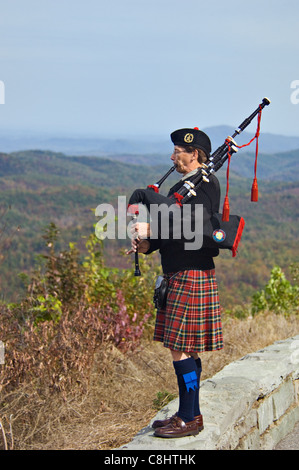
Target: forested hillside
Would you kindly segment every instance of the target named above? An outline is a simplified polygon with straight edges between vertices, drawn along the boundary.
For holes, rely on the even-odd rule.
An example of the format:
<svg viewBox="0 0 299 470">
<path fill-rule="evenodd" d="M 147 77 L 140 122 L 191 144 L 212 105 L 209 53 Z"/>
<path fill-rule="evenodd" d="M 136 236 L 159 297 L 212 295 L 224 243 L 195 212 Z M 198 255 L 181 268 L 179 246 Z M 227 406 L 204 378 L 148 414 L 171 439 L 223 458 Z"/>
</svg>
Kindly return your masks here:
<svg viewBox="0 0 299 470">
<path fill-rule="evenodd" d="M 0 278 L 2 299 L 7 301 L 18 300 L 23 293 L 23 283 L 18 273 L 32 271 L 36 257 L 44 248 L 42 235 L 45 228 L 53 221 L 61 231 L 60 243 L 67 247 L 69 242 L 76 243 L 83 255 L 85 243 L 83 236 L 87 236 L 94 231 L 94 224 L 98 221 L 93 212 L 100 203 L 107 202 L 117 207 L 117 195 L 129 196 L 135 188 L 144 187 L 158 180 L 171 165 L 169 158 L 161 157 L 162 165 L 154 166 L 138 164 L 129 164 L 129 156 L 120 161 L 119 155 L 114 159 L 91 157 L 71 157 L 48 151 L 27 151 L 9 154 L 0 153 L 0 249 L 1 271 Z M 298 260 L 297 238 L 298 226 L 298 204 L 299 184 L 297 172 L 299 151 L 289 152 L 283 155 L 260 155 L 258 162 L 259 190 L 259 203 L 250 203 L 250 189 L 252 180 L 254 156 L 242 151 L 232 159 L 230 182 L 230 197 L 231 213 L 237 213 L 245 218 L 246 226 L 237 258 L 231 259 L 231 252 L 222 252 L 216 261 L 223 303 L 226 307 L 247 301 L 255 290 L 266 283 L 273 265 L 277 264 L 287 271 L 292 262 Z M 107 240 L 104 245 L 108 266 L 127 267 L 131 270 L 132 260 L 120 254 L 120 249 L 129 246 L 129 240 L 113 241 Z M 172 175 L 164 184 L 161 192 L 165 193 L 178 176 Z M 223 194 L 225 193 L 225 169 L 216 173 L 220 180 Z"/>
</svg>

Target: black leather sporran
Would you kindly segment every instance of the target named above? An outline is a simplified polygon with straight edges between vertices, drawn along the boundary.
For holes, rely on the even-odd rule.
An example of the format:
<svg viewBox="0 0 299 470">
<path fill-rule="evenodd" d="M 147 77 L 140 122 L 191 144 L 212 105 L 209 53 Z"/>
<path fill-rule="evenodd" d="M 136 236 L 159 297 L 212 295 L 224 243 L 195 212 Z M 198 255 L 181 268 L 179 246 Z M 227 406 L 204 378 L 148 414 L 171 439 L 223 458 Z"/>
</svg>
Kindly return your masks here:
<svg viewBox="0 0 299 470">
<path fill-rule="evenodd" d="M 168 288 L 168 279 L 162 276 L 158 276 L 157 281 L 156 279 L 154 294 L 153 301 L 156 309 L 163 309 L 166 307 Z"/>
</svg>

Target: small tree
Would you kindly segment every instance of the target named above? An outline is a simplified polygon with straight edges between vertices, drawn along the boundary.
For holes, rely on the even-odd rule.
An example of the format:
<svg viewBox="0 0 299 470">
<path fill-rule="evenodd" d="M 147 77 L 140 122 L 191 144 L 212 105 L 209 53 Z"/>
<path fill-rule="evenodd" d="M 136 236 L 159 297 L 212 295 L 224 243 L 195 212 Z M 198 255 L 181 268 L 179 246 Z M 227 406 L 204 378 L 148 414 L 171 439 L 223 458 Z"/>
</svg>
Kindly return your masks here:
<svg viewBox="0 0 299 470">
<path fill-rule="evenodd" d="M 296 285 L 292 285 L 290 281 L 288 281 L 280 267 L 276 266 L 272 269 L 270 279 L 264 288 L 260 291 L 254 294 L 252 300 L 252 313 L 254 314 L 264 310 L 272 311 L 278 314 L 283 314 L 287 316 L 293 314 L 299 314 L 299 287 Z M 291 268 L 294 280 L 296 280 L 296 273 L 298 272 L 298 268 L 293 264 Z"/>
<path fill-rule="evenodd" d="M 85 288 L 84 279 L 84 270 L 80 261 L 80 254 L 74 243 L 69 243 L 69 249 L 60 251 L 56 249 L 56 245 L 59 235 L 59 231 L 54 223 L 51 223 L 46 229 L 43 237 L 45 241 L 46 253 L 37 256 L 39 263 L 38 268 L 27 282 L 29 295 L 27 299 L 32 301 L 34 308 L 30 310 L 41 320 L 59 319 L 61 315 L 61 308 L 66 307 L 68 308 L 73 305 L 77 305 L 83 296 Z"/>
</svg>

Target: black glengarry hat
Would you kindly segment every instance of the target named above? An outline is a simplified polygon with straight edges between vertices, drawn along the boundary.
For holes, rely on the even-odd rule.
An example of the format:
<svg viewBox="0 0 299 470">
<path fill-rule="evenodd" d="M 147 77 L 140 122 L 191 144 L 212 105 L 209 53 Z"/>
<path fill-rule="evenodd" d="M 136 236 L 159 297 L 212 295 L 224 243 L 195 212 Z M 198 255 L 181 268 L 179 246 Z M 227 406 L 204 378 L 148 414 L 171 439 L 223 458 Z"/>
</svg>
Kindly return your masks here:
<svg viewBox="0 0 299 470">
<path fill-rule="evenodd" d="M 174 145 L 183 146 L 191 146 L 203 150 L 208 158 L 209 158 L 211 150 L 211 143 L 209 137 L 202 131 L 197 128 L 186 128 L 173 131 L 170 136 Z"/>
</svg>

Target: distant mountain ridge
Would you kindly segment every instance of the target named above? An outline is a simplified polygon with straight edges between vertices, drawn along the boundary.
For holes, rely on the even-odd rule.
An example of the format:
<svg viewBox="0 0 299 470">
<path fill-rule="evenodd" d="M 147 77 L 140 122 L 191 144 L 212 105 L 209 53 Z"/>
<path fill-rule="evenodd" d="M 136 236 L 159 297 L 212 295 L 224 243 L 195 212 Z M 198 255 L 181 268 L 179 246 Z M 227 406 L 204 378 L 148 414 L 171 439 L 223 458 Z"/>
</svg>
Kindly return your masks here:
<svg viewBox="0 0 299 470">
<path fill-rule="evenodd" d="M 109 138 L 95 137 L 50 137 L 34 135 L 6 134 L 2 131 L 0 134 L 0 152 L 6 153 L 32 149 L 49 150 L 56 152 L 62 152 L 68 155 L 81 155 L 104 156 L 127 154 L 134 155 L 146 155 L 163 154 L 168 155 L 172 148 L 169 136 L 162 137 L 156 136 L 140 136 L 124 138 L 113 137 Z M 299 149 L 299 136 L 288 136 L 265 133 L 261 132 L 259 146 L 260 152 L 269 154 Z M 234 128 L 226 125 L 204 128 L 203 130 L 210 136 L 213 151 L 222 144 L 227 136 L 234 134 Z M 239 146 L 242 145 L 250 140 L 254 136 L 254 131 L 251 133 L 245 131 L 235 138 Z"/>
<path fill-rule="evenodd" d="M 172 164 L 169 157 L 165 155 L 156 155 L 152 156 L 144 155 L 110 155 L 106 157 L 90 156 L 68 156 L 62 153 L 57 153 L 50 151 L 31 150 L 19 152 L 0 153 L 0 178 L 4 184 L 5 179 L 16 178 L 20 176 L 23 182 L 34 175 L 36 180 L 44 184 L 44 179 L 51 178 L 62 180 L 69 180 L 80 181 L 85 185 L 94 184 L 106 186 L 109 178 L 113 175 L 113 181 L 120 186 L 124 183 L 135 186 L 136 182 L 142 180 L 144 184 L 157 176 L 161 177 Z M 262 180 L 293 182 L 299 180 L 299 150 L 271 154 L 259 153 L 257 165 L 257 177 Z M 253 178 L 255 154 L 242 149 L 231 158 L 230 172 L 242 178 Z M 227 163 L 217 172 L 217 176 L 225 175 Z M 144 165 L 147 165 L 146 171 Z"/>
</svg>

